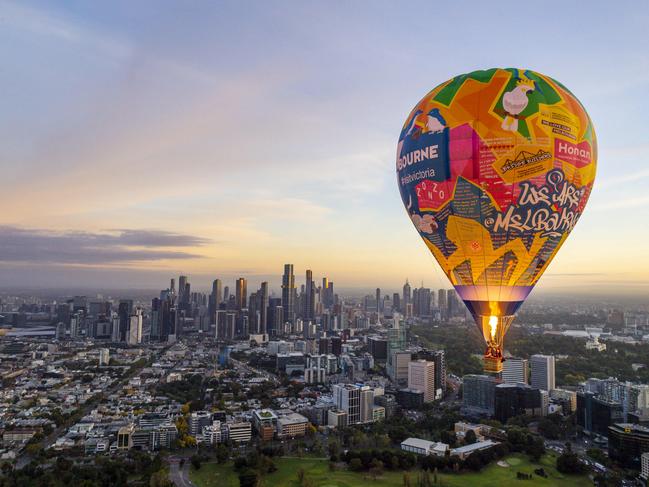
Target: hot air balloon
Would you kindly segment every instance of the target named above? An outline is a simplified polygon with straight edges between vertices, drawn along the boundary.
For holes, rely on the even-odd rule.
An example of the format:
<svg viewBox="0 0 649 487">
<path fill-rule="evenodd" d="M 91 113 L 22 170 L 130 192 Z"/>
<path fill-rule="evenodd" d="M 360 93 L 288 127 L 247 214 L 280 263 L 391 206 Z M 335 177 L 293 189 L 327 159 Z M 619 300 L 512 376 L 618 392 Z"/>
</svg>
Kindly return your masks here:
<svg viewBox="0 0 649 487">
<path fill-rule="evenodd" d="M 408 214 L 423 240 L 444 271 L 472 315 L 485 341 L 484 370 L 496 374 L 502 370 L 504 337 L 517 311 L 576 224 L 590 195 L 596 171 L 597 144 L 592 123 L 582 104 L 566 87 L 548 76 L 530 70 L 493 68 L 457 76 L 439 85 L 418 102 L 407 117 L 399 138 L 396 164 L 399 189 Z"/>
</svg>

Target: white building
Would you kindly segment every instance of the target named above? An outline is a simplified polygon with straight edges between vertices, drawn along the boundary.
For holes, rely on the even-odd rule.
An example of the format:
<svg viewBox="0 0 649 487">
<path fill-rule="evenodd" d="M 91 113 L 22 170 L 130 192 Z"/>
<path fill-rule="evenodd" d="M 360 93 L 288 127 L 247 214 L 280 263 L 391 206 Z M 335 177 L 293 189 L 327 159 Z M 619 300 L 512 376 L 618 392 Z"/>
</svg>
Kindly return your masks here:
<svg viewBox="0 0 649 487">
<path fill-rule="evenodd" d="M 424 402 L 427 403 L 435 400 L 435 363 L 431 361 L 421 360 L 411 361 L 408 365 L 408 388 L 418 390 L 424 393 Z"/>
<path fill-rule="evenodd" d="M 555 389 L 555 357 L 552 355 L 543 355 L 537 354 L 530 357 L 531 373 L 531 387 L 548 391 Z"/>
<path fill-rule="evenodd" d="M 324 382 L 326 378 L 326 370 L 323 368 L 317 368 L 309 368 L 305 369 L 304 373 L 305 383 L 310 384 L 319 384 Z"/>
<path fill-rule="evenodd" d="M 417 438 L 411 438 L 413 437 L 405 439 L 401 444 L 401 450 L 414 453 L 420 455 L 426 455 L 445 456 L 449 450 L 449 446 L 447 444 L 439 442 L 434 442 Z"/>
<path fill-rule="evenodd" d="M 355 424 L 360 422 L 361 420 L 360 394 L 361 390 L 358 386 L 351 384 L 337 384 L 333 386 L 333 395 L 334 403 L 338 409 L 344 411 L 347 415 L 347 424 Z"/>
<path fill-rule="evenodd" d="M 227 423 L 228 437 L 229 439 L 234 442 L 242 443 L 251 441 L 252 435 L 252 426 L 250 422 L 238 422 L 234 423 Z"/>
<path fill-rule="evenodd" d="M 645 480 L 649 480 L 649 452 L 646 452 L 641 455 L 641 470 L 640 477 Z"/>
<path fill-rule="evenodd" d="M 502 382 L 505 383 L 515 384 L 519 383 L 528 384 L 528 360 L 516 357 L 509 357 L 504 360 L 502 374 Z"/>
<path fill-rule="evenodd" d="M 142 339 L 142 317 L 141 310 L 137 310 L 136 314 L 129 316 L 129 327 L 127 337 L 127 345 L 137 345 L 141 343 Z"/>
<path fill-rule="evenodd" d="M 105 348 L 101 348 L 100 350 L 99 348 L 99 366 L 102 366 L 109 365 L 110 358 L 110 354 L 109 349 Z"/>
</svg>

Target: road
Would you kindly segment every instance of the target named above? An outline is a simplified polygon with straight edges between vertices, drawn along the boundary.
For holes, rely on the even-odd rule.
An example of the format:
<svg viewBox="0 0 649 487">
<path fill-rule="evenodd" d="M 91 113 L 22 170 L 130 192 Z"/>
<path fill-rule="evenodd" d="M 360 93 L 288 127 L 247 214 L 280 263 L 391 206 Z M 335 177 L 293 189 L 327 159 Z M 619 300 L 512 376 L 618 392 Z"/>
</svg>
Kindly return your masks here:
<svg viewBox="0 0 649 487">
<path fill-rule="evenodd" d="M 254 368 L 249 365 L 237 360 L 233 358 L 230 358 L 230 361 L 238 368 L 242 369 L 252 375 L 257 375 L 263 377 L 269 381 L 276 384 L 279 383 L 279 379 L 276 375 L 269 373 L 269 372 Z"/>
<path fill-rule="evenodd" d="M 173 482 L 175 486 L 180 487 L 194 487 L 195 485 L 189 479 L 189 469 L 190 463 L 185 457 L 185 461 L 182 467 L 180 465 L 181 459 L 182 457 L 175 456 L 171 456 L 168 460 L 170 467 L 169 479 Z"/>
</svg>

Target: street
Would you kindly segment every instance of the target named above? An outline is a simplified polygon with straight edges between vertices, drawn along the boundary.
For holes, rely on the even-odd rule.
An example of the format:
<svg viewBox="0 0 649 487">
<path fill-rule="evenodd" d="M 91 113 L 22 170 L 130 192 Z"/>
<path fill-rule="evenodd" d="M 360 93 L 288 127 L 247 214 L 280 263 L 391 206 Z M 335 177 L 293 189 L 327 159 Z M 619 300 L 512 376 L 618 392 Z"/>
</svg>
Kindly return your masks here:
<svg viewBox="0 0 649 487">
<path fill-rule="evenodd" d="M 181 459 L 182 457 L 175 456 L 171 456 L 168 460 L 170 468 L 169 477 L 176 487 L 193 487 L 194 485 L 189 479 L 189 469 L 190 463 L 185 457 L 185 461 L 182 467 L 180 465 Z"/>
</svg>

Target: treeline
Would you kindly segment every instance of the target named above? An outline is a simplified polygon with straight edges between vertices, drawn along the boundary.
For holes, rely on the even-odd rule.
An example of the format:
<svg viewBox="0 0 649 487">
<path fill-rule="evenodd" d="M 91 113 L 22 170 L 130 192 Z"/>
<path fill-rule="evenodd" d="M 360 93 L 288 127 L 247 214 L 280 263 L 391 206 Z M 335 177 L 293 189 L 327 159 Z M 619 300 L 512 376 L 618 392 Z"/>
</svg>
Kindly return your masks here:
<svg viewBox="0 0 649 487">
<path fill-rule="evenodd" d="M 152 458 L 148 454 L 132 451 L 124 458 L 115 458 L 97 457 L 93 465 L 78 465 L 62 456 L 57 457 L 51 466 L 46 465 L 33 461 L 22 469 L 13 469 L 10 464 L 4 464 L 2 468 L 4 475 L 0 480 L 0 487 L 46 486 L 51 487 L 66 487 L 73 486 L 96 487 L 111 487 L 121 485 L 126 485 L 131 481 L 136 481 L 141 485 L 145 485 L 153 487 L 171 487 L 163 459 L 159 454 Z"/>
<path fill-rule="evenodd" d="M 197 401 L 202 401 L 202 376 L 198 374 L 185 376 L 182 380 L 166 383 L 162 383 L 157 386 L 157 394 L 160 395 L 166 396 L 180 403 L 191 403 Z M 196 408 L 200 409 L 201 407 Z"/>
</svg>

